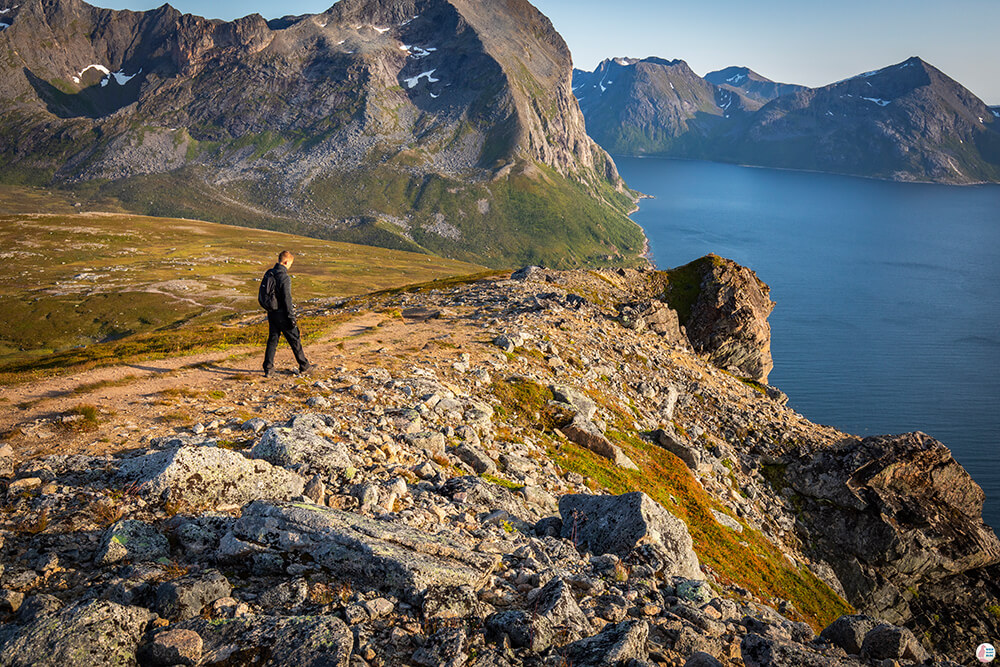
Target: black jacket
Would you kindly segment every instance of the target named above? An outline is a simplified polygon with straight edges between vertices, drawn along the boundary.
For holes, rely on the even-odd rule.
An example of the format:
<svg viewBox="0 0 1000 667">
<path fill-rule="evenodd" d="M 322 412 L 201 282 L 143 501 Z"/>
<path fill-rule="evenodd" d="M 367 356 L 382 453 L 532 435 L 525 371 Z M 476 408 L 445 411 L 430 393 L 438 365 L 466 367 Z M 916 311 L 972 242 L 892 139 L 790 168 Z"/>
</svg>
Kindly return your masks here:
<svg viewBox="0 0 1000 667">
<path fill-rule="evenodd" d="M 279 263 L 273 267 L 272 272 L 277 282 L 275 293 L 277 298 L 278 306 L 276 312 L 285 315 L 294 323 L 296 319 L 291 293 L 290 277 L 285 266 Z"/>
</svg>

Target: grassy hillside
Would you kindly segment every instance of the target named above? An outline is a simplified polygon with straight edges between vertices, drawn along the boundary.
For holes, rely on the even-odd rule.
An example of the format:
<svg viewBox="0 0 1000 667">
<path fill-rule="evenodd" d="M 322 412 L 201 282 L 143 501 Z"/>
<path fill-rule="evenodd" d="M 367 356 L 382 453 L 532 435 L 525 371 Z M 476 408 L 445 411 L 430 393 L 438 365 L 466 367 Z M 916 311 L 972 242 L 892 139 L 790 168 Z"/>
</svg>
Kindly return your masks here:
<svg viewBox="0 0 1000 667">
<path fill-rule="evenodd" d="M 293 294 L 298 302 L 330 300 L 382 289 L 481 271 L 479 266 L 425 255 L 332 242 L 190 220 L 146 217 L 116 213 L 6 213 L 0 214 L 0 307 L 6 316 L 0 322 L 0 360 L 5 363 L 101 341 L 111 341 L 146 332 L 218 322 L 260 313 L 255 300 L 258 277 L 273 264 L 278 251 L 287 248 L 298 255 L 293 271 Z M 38 193 L 5 188 L 8 200 L 22 196 L 25 208 Z M 57 197 L 45 206 L 54 211 L 73 204 Z"/>
</svg>

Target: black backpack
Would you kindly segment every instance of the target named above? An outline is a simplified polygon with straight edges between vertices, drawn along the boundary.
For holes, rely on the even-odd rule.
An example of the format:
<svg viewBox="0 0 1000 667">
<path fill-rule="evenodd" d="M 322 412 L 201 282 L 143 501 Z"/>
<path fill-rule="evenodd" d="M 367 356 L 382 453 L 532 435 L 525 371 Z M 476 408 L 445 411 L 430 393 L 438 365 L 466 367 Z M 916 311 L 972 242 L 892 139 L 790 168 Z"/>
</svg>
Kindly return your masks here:
<svg viewBox="0 0 1000 667">
<path fill-rule="evenodd" d="M 268 269 L 261 280 L 258 293 L 258 303 L 264 309 L 270 311 L 278 310 L 277 288 L 277 280 L 272 269 Z"/>
</svg>

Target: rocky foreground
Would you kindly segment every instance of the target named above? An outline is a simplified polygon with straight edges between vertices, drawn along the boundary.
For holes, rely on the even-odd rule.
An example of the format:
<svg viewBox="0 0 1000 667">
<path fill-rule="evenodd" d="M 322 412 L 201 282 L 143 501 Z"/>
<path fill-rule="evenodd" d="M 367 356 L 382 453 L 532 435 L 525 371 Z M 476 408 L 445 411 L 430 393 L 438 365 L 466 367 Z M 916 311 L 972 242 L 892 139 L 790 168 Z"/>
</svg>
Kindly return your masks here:
<svg viewBox="0 0 1000 667">
<path fill-rule="evenodd" d="M 712 256 L 672 274 L 645 271 L 555 272 L 532 268 L 508 276 L 354 299 L 334 309 L 344 317 L 379 312 L 404 337 L 360 354 L 364 333 L 325 354 L 311 378 L 238 378 L 228 406 L 202 404 L 204 418 L 189 427 L 150 422 L 122 448 L 100 456 L 73 453 L 28 458 L 16 434 L 1 448 L 0 665 L 414 665 L 437 666 L 844 665 L 973 664 L 973 647 L 998 635 L 1000 541 L 981 519 L 983 493 L 942 444 L 921 433 L 860 439 L 811 423 L 786 406 L 786 396 L 765 384 L 770 365 L 767 288 L 746 268 Z"/>
</svg>

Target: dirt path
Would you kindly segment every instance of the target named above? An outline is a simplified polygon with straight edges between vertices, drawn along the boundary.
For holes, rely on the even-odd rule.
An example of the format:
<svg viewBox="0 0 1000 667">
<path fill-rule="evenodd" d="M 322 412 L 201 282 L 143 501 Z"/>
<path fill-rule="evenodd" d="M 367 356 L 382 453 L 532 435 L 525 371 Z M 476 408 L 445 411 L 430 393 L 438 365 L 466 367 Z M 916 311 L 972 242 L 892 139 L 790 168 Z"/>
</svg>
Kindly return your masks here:
<svg viewBox="0 0 1000 667">
<path fill-rule="evenodd" d="M 287 345 L 282 341 L 276 357 L 277 377 L 265 380 L 261 373 L 262 350 L 256 347 L 236 347 L 227 350 L 89 370 L 71 375 L 5 388 L 0 406 L 0 432 L 21 432 L 12 441 L 19 455 L 28 457 L 54 451 L 85 451 L 89 453 L 120 448 L 123 440 L 133 440 L 136 433 L 151 431 L 155 424 L 161 430 L 164 423 L 198 421 L 211 415 L 203 415 L 195 408 L 211 402 L 207 407 L 219 415 L 255 411 L 263 393 L 302 380 L 291 372 L 295 364 Z M 329 375 L 330 363 L 344 358 L 345 342 L 381 328 L 387 317 L 377 313 L 364 313 L 331 329 L 306 347 L 307 353 L 318 368 L 317 375 Z M 95 406 L 102 411 L 101 426 L 93 431 L 79 432 L 61 427 L 54 420 L 82 404 Z M 391 334 L 394 327 L 406 327 L 403 321 L 397 320 L 384 331 Z"/>
</svg>

